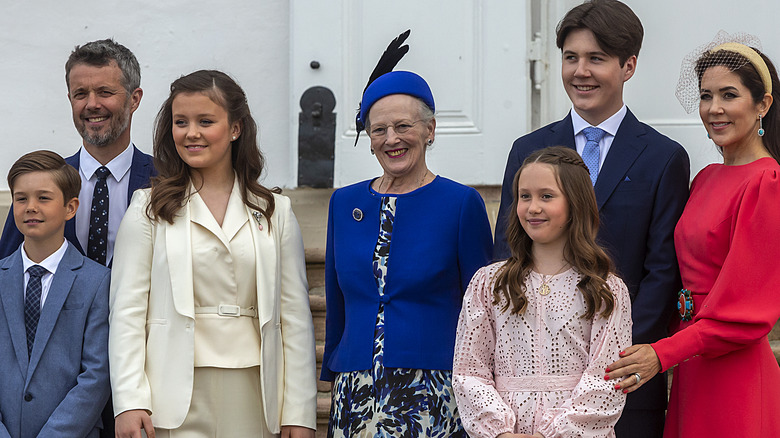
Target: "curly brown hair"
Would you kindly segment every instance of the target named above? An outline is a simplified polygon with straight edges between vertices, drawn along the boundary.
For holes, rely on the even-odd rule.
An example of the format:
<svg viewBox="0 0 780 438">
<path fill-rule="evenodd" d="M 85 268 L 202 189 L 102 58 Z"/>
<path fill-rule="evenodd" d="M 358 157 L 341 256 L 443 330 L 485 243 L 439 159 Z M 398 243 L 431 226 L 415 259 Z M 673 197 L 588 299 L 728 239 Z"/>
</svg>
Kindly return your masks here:
<svg viewBox="0 0 780 438">
<path fill-rule="evenodd" d="M 245 205 L 259 212 L 267 218 L 270 232 L 271 220 L 275 207 L 273 194 L 282 191 L 277 188 L 269 189 L 257 182 L 264 168 L 264 158 L 257 144 L 257 126 L 250 112 L 246 97 L 240 86 L 226 74 L 216 70 L 200 70 L 179 78 L 171 84 L 169 97 L 163 104 L 156 118 L 154 134 L 154 163 L 159 175 L 151 180 L 151 200 L 147 210 L 147 216 L 153 220 L 164 220 L 172 224 L 176 214 L 187 201 L 187 188 L 191 181 L 190 168 L 177 153 L 172 134 L 172 105 L 176 96 L 182 93 L 203 93 L 227 110 L 230 125 L 237 121 L 241 128 L 241 135 L 231 142 L 231 159 L 233 168 L 238 178 L 242 199 Z M 250 192 L 265 201 L 265 207 L 253 203 L 247 196 Z"/>
<path fill-rule="evenodd" d="M 615 299 L 606 281 L 610 273 L 614 272 L 612 261 L 604 250 L 596 242 L 599 220 L 598 209 L 588 170 L 578 153 L 570 148 L 557 146 L 538 150 L 528 156 L 514 177 L 512 206 L 509 212 L 516 212 L 518 203 L 518 183 L 520 175 L 529 164 L 538 163 L 551 165 L 555 173 L 559 186 L 567 201 L 570 215 L 567 231 L 567 242 L 564 249 L 564 259 L 575 268 L 581 276 L 578 287 L 585 299 L 587 311 L 583 318 L 592 318 L 599 309 L 602 317 L 609 316 L 614 309 Z M 506 235 L 511 255 L 500 269 L 493 290 L 494 304 L 498 304 L 505 298 L 506 302 L 501 310 L 517 314 L 523 313 L 527 307 L 525 280 L 533 267 L 532 240 L 522 227 L 517 213 L 509 215 Z"/>
</svg>

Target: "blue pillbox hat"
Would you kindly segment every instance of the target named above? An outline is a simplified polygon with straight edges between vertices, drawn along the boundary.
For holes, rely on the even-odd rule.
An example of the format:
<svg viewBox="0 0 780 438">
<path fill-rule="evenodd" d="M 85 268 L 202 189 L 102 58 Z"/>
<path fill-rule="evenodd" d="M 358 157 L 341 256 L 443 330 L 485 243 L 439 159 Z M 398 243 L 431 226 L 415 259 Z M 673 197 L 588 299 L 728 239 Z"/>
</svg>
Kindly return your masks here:
<svg viewBox="0 0 780 438">
<path fill-rule="evenodd" d="M 413 96 L 420 99 L 435 113 L 435 106 L 432 93 L 426 81 L 420 76 L 415 73 L 407 71 L 391 71 L 379 77 L 370 84 L 364 91 L 357 120 L 359 126 L 364 126 L 370 109 L 378 100 L 389 95 L 398 94 L 404 94 Z"/>
</svg>

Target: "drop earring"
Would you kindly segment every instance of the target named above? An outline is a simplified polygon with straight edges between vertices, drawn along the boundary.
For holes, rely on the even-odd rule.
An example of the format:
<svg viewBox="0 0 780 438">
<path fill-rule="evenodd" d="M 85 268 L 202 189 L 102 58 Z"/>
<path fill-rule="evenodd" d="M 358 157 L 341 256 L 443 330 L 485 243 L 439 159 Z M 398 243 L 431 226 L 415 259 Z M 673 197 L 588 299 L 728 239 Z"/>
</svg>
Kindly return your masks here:
<svg viewBox="0 0 780 438">
<path fill-rule="evenodd" d="M 761 115 L 759 113 L 758 117 L 759 121 L 759 128 L 757 132 L 758 136 L 763 137 L 765 133 L 765 131 L 763 128 L 763 119 Z"/>
<path fill-rule="evenodd" d="M 710 139 L 711 139 L 710 133 L 707 131 L 707 138 Z"/>
<path fill-rule="evenodd" d="M 370 150 L 371 155 L 375 155 L 375 153 L 373 147 L 371 147 Z"/>
</svg>

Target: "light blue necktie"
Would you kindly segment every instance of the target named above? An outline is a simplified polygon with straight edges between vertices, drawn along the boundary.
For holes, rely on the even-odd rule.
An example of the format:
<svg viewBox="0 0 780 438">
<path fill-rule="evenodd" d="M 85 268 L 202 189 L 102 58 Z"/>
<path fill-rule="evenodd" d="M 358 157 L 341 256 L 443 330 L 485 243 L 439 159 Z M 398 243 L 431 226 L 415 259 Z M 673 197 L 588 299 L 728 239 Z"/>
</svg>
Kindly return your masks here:
<svg viewBox="0 0 780 438">
<path fill-rule="evenodd" d="M 600 153 L 599 142 L 607 132 L 597 127 L 587 127 L 582 131 L 587 140 L 582 155 L 583 160 L 589 170 L 591 180 L 593 185 L 595 185 L 599 171 Z"/>
</svg>

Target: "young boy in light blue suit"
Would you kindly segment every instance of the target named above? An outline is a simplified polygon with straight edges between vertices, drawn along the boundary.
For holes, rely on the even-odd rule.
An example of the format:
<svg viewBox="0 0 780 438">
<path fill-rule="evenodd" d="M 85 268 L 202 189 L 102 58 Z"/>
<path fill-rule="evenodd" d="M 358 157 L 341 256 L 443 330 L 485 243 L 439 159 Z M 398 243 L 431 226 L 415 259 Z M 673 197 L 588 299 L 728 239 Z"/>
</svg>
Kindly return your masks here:
<svg viewBox="0 0 780 438">
<path fill-rule="evenodd" d="M 22 156 L 10 169 L 7 180 L 13 196 L 14 222 L 24 236 L 24 243 L 11 255 L 0 261 L 0 379 L 0 438 L 55 437 L 97 437 L 102 427 L 100 414 L 110 394 L 107 345 L 108 331 L 108 302 L 110 270 L 84 257 L 64 237 L 65 222 L 76 214 L 81 180 L 77 171 L 52 151 L 36 151 Z"/>
</svg>

